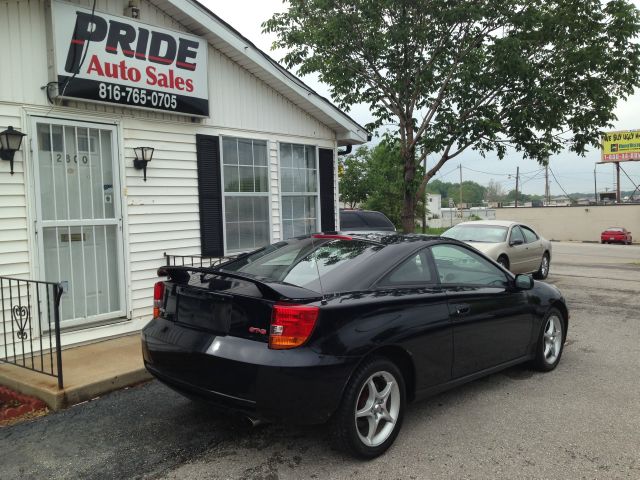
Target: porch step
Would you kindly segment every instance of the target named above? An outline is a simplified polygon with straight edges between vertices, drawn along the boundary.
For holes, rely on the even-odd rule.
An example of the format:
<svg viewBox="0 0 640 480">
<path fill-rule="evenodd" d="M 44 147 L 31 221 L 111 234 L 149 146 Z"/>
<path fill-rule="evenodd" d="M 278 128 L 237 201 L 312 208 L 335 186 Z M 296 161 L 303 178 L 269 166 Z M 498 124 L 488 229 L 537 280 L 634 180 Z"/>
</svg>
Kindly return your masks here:
<svg viewBox="0 0 640 480">
<path fill-rule="evenodd" d="M 144 368 L 141 351 L 140 334 L 135 334 L 63 350 L 62 359 L 64 382 L 64 389 L 59 391 L 56 378 L 8 364 L 0 363 L 0 384 L 19 392 L 41 399 L 54 411 L 97 397 L 106 393 L 150 379 L 151 375 Z"/>
</svg>

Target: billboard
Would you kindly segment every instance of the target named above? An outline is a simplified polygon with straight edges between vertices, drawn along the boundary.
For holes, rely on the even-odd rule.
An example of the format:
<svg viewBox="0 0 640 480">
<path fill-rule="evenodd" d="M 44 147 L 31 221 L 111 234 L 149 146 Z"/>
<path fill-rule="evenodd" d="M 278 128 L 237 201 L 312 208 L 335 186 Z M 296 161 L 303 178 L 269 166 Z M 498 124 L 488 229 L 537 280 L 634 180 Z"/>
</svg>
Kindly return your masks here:
<svg viewBox="0 0 640 480">
<path fill-rule="evenodd" d="M 629 131 L 608 132 L 603 134 L 602 141 L 602 162 L 618 162 L 640 160 L 640 130 L 627 130 Z"/>
<path fill-rule="evenodd" d="M 185 114 L 195 116 L 209 116 L 207 70 L 208 44 L 203 38 L 142 23 L 131 18 L 109 15 L 72 4 L 53 1 L 53 27 L 57 81 L 59 85 L 58 93 L 63 97 Z"/>
</svg>

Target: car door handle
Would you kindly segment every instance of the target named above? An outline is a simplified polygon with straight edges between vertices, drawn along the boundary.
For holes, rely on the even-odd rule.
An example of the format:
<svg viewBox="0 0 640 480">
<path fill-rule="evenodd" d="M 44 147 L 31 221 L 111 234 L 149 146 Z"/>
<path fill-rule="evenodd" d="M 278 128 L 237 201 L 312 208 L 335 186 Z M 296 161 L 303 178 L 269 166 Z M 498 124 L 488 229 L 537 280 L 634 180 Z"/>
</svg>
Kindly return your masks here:
<svg viewBox="0 0 640 480">
<path fill-rule="evenodd" d="M 466 304 L 460 304 L 455 306 L 455 310 L 457 315 L 461 316 L 470 313 L 471 310 L 470 305 Z"/>
</svg>

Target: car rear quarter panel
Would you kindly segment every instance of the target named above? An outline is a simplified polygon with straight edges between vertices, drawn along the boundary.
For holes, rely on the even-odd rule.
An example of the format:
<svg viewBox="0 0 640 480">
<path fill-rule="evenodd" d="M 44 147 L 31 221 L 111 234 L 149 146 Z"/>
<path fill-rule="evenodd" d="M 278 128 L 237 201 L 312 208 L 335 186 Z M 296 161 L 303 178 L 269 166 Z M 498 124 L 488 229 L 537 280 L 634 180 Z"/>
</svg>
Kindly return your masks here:
<svg viewBox="0 0 640 480">
<path fill-rule="evenodd" d="M 452 351 L 452 331 L 449 319 L 449 312 L 445 294 L 439 290 L 413 289 L 393 289 L 344 294 L 333 298 L 323 307 L 314 336 L 317 340 L 311 342 L 309 346 L 320 353 L 338 357 L 343 356 L 362 358 L 383 347 L 392 346 L 401 348 L 409 354 L 413 362 L 415 373 L 415 385 L 417 390 L 448 381 L 451 373 Z"/>
</svg>

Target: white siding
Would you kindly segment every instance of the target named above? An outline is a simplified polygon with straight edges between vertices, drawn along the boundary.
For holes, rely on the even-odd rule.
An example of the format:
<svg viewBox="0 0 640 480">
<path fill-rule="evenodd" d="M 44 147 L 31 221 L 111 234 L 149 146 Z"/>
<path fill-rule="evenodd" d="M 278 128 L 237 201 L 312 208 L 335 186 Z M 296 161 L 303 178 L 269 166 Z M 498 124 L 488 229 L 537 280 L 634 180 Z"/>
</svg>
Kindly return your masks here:
<svg viewBox="0 0 640 480">
<path fill-rule="evenodd" d="M 0 130 L 11 124 L 31 135 L 23 121 L 31 113 L 57 118 L 117 123 L 120 149 L 118 160 L 123 179 L 122 196 L 124 223 L 128 310 L 132 318 L 149 317 L 152 304 L 152 291 L 157 269 L 164 263 L 163 253 L 188 255 L 200 253 L 199 214 L 195 133 L 232 136 L 267 140 L 269 144 L 272 241 L 281 240 L 278 141 L 336 148 L 336 133 L 211 46 L 209 50 L 209 87 L 211 119 L 191 121 L 190 117 L 82 102 L 67 102 L 66 106 L 50 107 L 42 87 L 48 82 L 44 0 L 0 0 L 0 45 L 11 54 L 3 64 L 18 66 L 10 69 L 0 67 Z M 29 236 L 29 200 L 25 185 L 33 181 L 24 174 L 23 156 L 28 154 L 28 136 L 22 150 L 16 155 L 15 176 L 10 176 L 8 162 L 0 161 L 0 274 L 37 278 L 37 265 L 30 264 L 30 250 L 36 241 Z M 147 1 L 141 1 L 142 21 L 177 30 L 185 30 L 181 25 Z M 133 168 L 133 147 L 150 145 L 156 150 L 147 171 L 147 182 L 143 181 L 142 172 Z M 98 0 L 96 9 L 121 16 L 129 0 Z M 93 0 L 76 0 L 77 4 L 90 7 Z"/>
<path fill-rule="evenodd" d="M 10 175 L 10 162 L 0 159 L 0 276 L 8 276 L 29 277 L 29 250 L 27 216 L 27 208 L 23 154 L 24 149 L 29 147 L 25 140 L 22 151 L 15 153 L 14 164 L 14 175 Z M 0 129 L 3 130 L 10 125 L 17 129 L 23 130 L 21 123 L 19 107 L 0 108 Z"/>
</svg>

